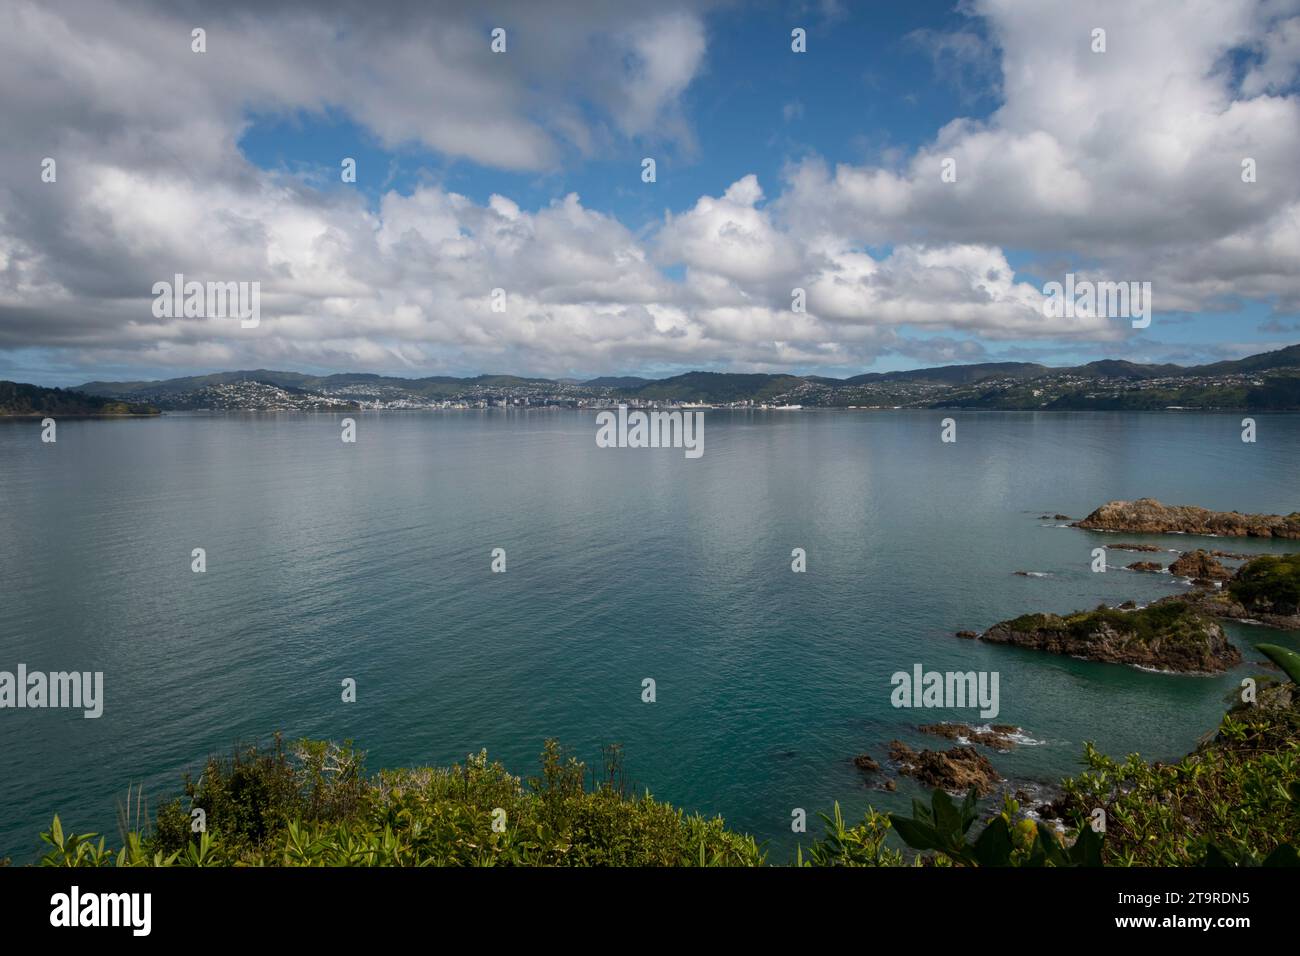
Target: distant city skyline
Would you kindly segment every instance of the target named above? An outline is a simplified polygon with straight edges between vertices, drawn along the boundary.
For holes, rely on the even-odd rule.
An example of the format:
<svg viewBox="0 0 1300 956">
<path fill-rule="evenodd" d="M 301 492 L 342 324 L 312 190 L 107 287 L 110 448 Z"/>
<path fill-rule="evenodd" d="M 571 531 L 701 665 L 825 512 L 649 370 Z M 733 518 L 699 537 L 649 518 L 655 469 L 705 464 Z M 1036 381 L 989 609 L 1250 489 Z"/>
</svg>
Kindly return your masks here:
<svg viewBox="0 0 1300 956">
<path fill-rule="evenodd" d="M 310 373 L 365 372 L 399 376 L 502 374 L 583 380 L 600 376 L 668 377 L 688 370 L 848 375 L 1000 360 L 1067 366 L 1108 358 L 1192 366 L 1282 348 L 1300 339 L 1300 8 L 1295 3 L 1209 0 L 1166 11 L 1118 0 L 1079 6 L 982 0 L 897 5 L 712 3 L 391 3 L 375 9 L 340 3 L 284 3 L 270 19 L 256 3 L 12 2 L 0 8 L 0 119 L 0 379 L 66 387 L 91 380 L 141 380 L 260 368 Z M 1151 283 L 1151 324 L 1044 312 L 1043 287 L 1073 274 L 1096 282 Z M 258 284 L 261 321 L 155 313 L 153 287 L 181 274 L 201 281 Z"/>
</svg>

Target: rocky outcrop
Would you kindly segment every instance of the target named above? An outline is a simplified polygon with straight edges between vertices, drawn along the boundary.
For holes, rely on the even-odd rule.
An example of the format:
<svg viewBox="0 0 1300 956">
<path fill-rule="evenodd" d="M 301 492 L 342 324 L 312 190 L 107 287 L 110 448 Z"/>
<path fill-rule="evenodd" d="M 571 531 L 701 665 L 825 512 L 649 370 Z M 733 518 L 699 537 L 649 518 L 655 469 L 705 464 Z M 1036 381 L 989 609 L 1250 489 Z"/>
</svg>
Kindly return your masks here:
<svg viewBox="0 0 1300 956">
<path fill-rule="evenodd" d="M 1195 613 L 1212 617 L 1239 620 L 1249 616 L 1244 606 L 1233 598 L 1228 590 L 1215 588 L 1198 589 L 1189 592 L 1162 598 L 1152 603 L 1151 607 L 1159 607 L 1169 605 L 1183 605 L 1191 608 Z"/>
<path fill-rule="evenodd" d="M 1300 539 L 1300 511 L 1286 516 L 1217 512 L 1194 506 L 1169 506 L 1149 497 L 1133 501 L 1111 501 L 1072 526 L 1089 530 L 1162 534 L 1179 533 L 1206 535 Z"/>
<path fill-rule="evenodd" d="M 1228 641 L 1221 625 L 1182 601 L 1157 602 L 1142 610 L 1124 611 L 1103 606 L 1092 612 L 1078 612 L 1063 617 L 1053 614 L 1031 614 L 997 624 L 981 635 L 980 640 L 1102 661 L 1186 673 L 1220 673 L 1240 663 L 1241 653 Z"/>
<path fill-rule="evenodd" d="M 1207 551 L 1200 549 L 1184 553 L 1169 566 L 1170 574 L 1202 581 L 1226 581 L 1232 577 L 1232 573 Z"/>
<path fill-rule="evenodd" d="M 1289 630 L 1300 630 L 1300 554 L 1256 556 L 1241 567 L 1221 589 L 1208 582 L 1188 593 L 1158 600 L 1152 607 L 1178 603 L 1190 607 L 1198 614 Z"/>
<path fill-rule="evenodd" d="M 1164 549 L 1154 545 L 1150 545 L 1126 543 L 1120 544 L 1111 544 L 1106 546 L 1108 550 L 1120 550 L 1125 551 L 1154 553 L 1163 551 Z"/>
<path fill-rule="evenodd" d="M 926 786 L 936 787 L 955 794 L 964 794 L 974 787 L 979 796 L 988 796 L 1003 779 L 985 756 L 970 746 L 955 747 L 945 752 L 925 750 L 918 753 L 900 741 L 895 740 L 890 745 L 889 756 L 897 765 L 900 773 L 912 777 Z"/>
<path fill-rule="evenodd" d="M 1242 604 L 1249 616 L 1260 619 L 1273 619 L 1275 626 L 1294 628 L 1300 627 L 1300 554 L 1258 556 L 1241 566 L 1228 586 L 1232 598 Z"/>
</svg>

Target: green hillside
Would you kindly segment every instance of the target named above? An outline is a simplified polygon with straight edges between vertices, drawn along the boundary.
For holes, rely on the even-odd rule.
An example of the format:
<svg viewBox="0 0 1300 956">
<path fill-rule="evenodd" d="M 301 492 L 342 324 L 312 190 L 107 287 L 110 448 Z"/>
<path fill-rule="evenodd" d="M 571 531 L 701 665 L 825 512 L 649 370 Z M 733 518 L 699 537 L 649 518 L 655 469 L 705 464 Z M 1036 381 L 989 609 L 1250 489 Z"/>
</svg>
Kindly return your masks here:
<svg viewBox="0 0 1300 956">
<path fill-rule="evenodd" d="M 5 381 L 0 381 L 0 416 L 12 417 L 63 416 L 123 416 L 160 414 L 158 409 L 146 404 L 125 402 L 106 397 L 89 395 L 81 392 Z"/>
</svg>

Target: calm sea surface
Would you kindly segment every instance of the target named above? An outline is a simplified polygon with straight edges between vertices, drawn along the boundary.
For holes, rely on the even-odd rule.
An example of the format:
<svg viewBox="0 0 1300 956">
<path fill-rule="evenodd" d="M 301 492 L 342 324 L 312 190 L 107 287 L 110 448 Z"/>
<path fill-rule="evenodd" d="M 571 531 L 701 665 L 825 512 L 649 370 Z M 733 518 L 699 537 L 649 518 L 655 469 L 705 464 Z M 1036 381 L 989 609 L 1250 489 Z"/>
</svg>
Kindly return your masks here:
<svg viewBox="0 0 1300 956">
<path fill-rule="evenodd" d="M 775 861 L 789 858 L 791 808 L 825 811 L 838 799 L 847 813 L 904 807 L 917 790 L 904 780 L 895 795 L 869 789 L 849 761 L 864 750 L 881 760 L 890 739 L 947 747 L 914 727 L 941 719 L 981 722 L 973 711 L 894 710 L 889 676 L 921 662 L 927 669 L 998 671 L 1001 715 L 1041 743 L 991 758 L 1014 781 L 1049 781 L 1078 769 L 1083 742 L 1163 760 L 1187 752 L 1222 714 L 1225 696 L 1250 668 L 1215 678 L 1165 675 L 958 640 L 952 634 L 1033 610 L 1067 611 L 1178 592 L 1171 577 L 1120 570 L 1141 555 L 1113 552 L 1108 574 L 1090 572 L 1090 549 L 1118 538 L 1062 527 L 1041 514 L 1083 515 L 1109 499 L 1146 496 L 1226 510 L 1285 513 L 1300 509 L 1300 415 L 1259 415 L 1259 443 L 1240 441 L 1240 415 L 1179 413 L 958 413 L 958 443 L 940 443 L 940 412 L 706 412 L 704 457 L 688 461 L 678 449 L 597 449 L 594 412 L 356 412 L 358 443 L 341 443 L 338 414 L 179 414 L 141 421 L 60 421 L 57 444 L 41 444 L 36 421 L 0 423 L 0 669 L 104 671 L 106 703 L 100 720 L 58 710 L 0 710 L 0 854 L 27 863 L 39 853 L 37 834 L 57 811 L 67 827 L 115 834 L 115 804 L 135 782 L 157 803 L 208 753 L 272 733 L 354 740 L 368 751 L 368 767 L 452 763 L 483 747 L 519 775 L 533 774 L 543 739 L 555 736 L 591 761 L 605 742 L 622 742 L 630 775 L 662 799 L 714 814 L 768 842 Z M 1285 552 L 1283 543 L 1179 537 L 1142 539 L 1171 547 Z M 1265 638 L 1300 647 L 1300 635 L 1231 628 L 1239 645 Z M 492 548 L 507 550 L 507 573 L 489 573 Z M 808 573 L 791 573 L 791 549 L 807 549 Z M 356 678 L 358 702 L 342 704 L 340 680 Z M 190 571 L 194 547 L 207 549 L 207 573 Z M 641 702 L 644 677 L 657 681 L 657 703 Z"/>
</svg>

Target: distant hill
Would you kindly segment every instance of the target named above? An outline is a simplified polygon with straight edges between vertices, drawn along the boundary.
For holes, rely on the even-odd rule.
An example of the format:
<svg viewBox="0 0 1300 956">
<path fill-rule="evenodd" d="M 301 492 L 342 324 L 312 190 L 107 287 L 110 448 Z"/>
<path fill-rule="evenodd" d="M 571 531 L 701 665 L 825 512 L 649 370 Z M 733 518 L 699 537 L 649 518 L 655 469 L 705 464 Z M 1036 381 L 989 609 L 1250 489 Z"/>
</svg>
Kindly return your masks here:
<svg viewBox="0 0 1300 956">
<path fill-rule="evenodd" d="M 607 388 L 629 390 L 638 388 L 651 383 L 654 380 L 633 376 L 607 376 L 592 379 L 581 383 L 586 386 L 596 388 Z"/>
<path fill-rule="evenodd" d="M 803 378 L 791 375 L 691 372 L 661 380 L 649 382 L 635 388 L 622 390 L 627 396 L 648 400 L 711 403 L 720 403 L 750 400 L 757 401 L 769 400 L 803 383 Z"/>
<path fill-rule="evenodd" d="M 338 373 L 322 376 L 274 370 L 258 369 L 216 373 L 155 381 L 111 382 L 95 381 L 87 383 L 77 388 L 90 394 L 114 397 L 177 395 L 183 393 L 196 392 L 208 387 L 248 382 L 304 391 L 315 391 L 367 387 L 400 388 L 414 393 L 430 396 L 453 393 L 467 386 L 505 387 L 549 382 L 548 380 L 505 375 L 481 375 L 469 378 L 434 376 L 419 378 L 392 377 L 371 373 Z"/>
<path fill-rule="evenodd" d="M 1205 365 L 1185 367 L 1173 364 L 1152 365 L 1135 363 L 1123 360 L 1099 360 L 1068 369 L 1049 369 L 1050 372 L 1068 372 L 1082 377 L 1146 379 L 1183 377 L 1209 377 L 1221 375 L 1236 375 L 1290 368 L 1300 368 L 1300 344 L 1236 360 L 1228 360 Z"/>
<path fill-rule="evenodd" d="M 1085 377 L 1106 378 L 1148 379 L 1181 376 L 1188 370 L 1183 367 L 1171 364 L 1157 365 L 1145 365 L 1122 360 L 1100 360 L 1067 370 L 1072 374 Z"/>
<path fill-rule="evenodd" d="M 1224 361 L 1207 365 L 1190 367 L 1184 370 L 1185 374 L 1202 376 L 1224 374 L 1236 374 L 1259 371 L 1300 367 L 1300 345 L 1293 345 L 1277 350 L 1259 354 L 1238 360 Z"/>
<path fill-rule="evenodd" d="M 141 394 L 162 395 L 196 391 L 210 386 L 230 384 L 243 381 L 261 382 L 282 387 L 304 387 L 316 377 L 298 373 L 263 370 L 212 373 L 207 375 L 176 378 L 156 381 L 108 382 L 98 381 L 88 382 L 76 389 L 93 395 L 123 398 Z M 338 376 L 345 379 L 353 376 Z"/>
<path fill-rule="evenodd" d="M 985 363 L 937 367 L 913 370 L 882 373 L 868 373 L 841 380 L 846 384 L 854 385 L 878 382 L 912 382 L 948 385 L 964 385 L 991 378 L 1029 379 L 1055 371 L 1049 367 L 1034 363 L 1009 362 L 1005 363 Z"/>
<path fill-rule="evenodd" d="M 79 391 L 45 387 L 0 380 L 0 416 L 8 417 L 65 416 L 122 416 L 159 414 L 159 410 L 146 404 L 125 402 L 99 396 L 92 396 Z"/>
<path fill-rule="evenodd" d="M 508 375 L 397 377 L 366 373 L 340 373 L 321 376 L 264 369 L 224 372 L 152 382 L 89 382 L 78 390 L 101 398 L 148 403 L 174 409 L 246 407 L 323 407 L 351 402 L 362 408 L 427 407 L 444 403 L 484 406 L 576 406 L 621 400 L 666 403 L 746 404 L 797 404 L 811 407 L 1027 409 L 1038 410 L 1120 410 L 1182 408 L 1285 410 L 1300 408 L 1300 344 L 1246 358 L 1191 367 L 1107 359 L 1072 367 L 1053 367 L 1027 362 L 991 362 L 861 374 L 844 379 L 776 373 L 734 373 L 694 371 L 658 380 L 635 376 L 603 376 L 580 382 Z M 285 390 L 282 397 L 252 385 Z"/>
</svg>

